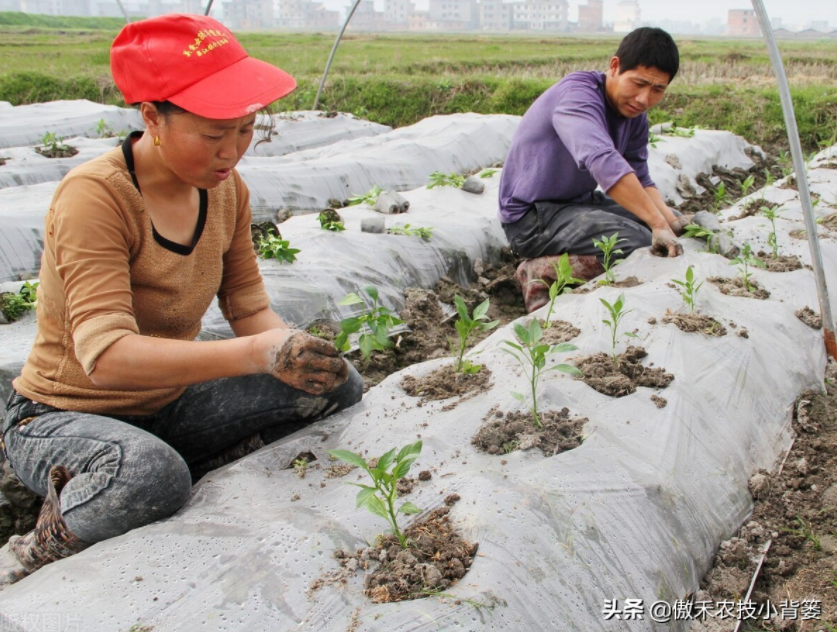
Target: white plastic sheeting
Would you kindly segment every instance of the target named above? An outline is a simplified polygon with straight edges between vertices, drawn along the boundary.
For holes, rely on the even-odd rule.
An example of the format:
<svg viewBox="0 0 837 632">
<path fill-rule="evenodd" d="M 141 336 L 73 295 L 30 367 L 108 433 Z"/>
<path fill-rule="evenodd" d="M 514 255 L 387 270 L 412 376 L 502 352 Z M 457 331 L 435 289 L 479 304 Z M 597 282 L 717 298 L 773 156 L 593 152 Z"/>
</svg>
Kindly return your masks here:
<svg viewBox="0 0 837 632">
<path fill-rule="evenodd" d="M 493 406 L 508 411 L 521 407 L 508 391 L 527 391 L 524 375 L 502 348 L 512 326 L 497 331 L 471 353 L 494 374 L 492 390 L 446 411 L 442 402 L 419 406 L 398 387 L 404 374 L 423 375 L 451 360 L 438 360 L 407 368 L 371 390 L 359 405 L 208 476 L 195 488 L 191 501 L 172 518 L 98 544 L 83 553 L 51 565 L 0 593 L 0 630 L 34 631 L 45 604 L 67 630 L 113 631 L 139 624 L 159 630 L 343 630 L 355 619 L 358 630 L 499 630 L 634 631 L 684 629 L 676 624 L 654 624 L 650 620 L 606 621 L 602 615 L 604 599 L 676 600 L 696 589 L 720 541 L 730 536 L 752 510 L 746 483 L 756 468 L 770 468 L 788 445 L 792 405 L 800 390 L 821 385 L 826 360 L 820 331 L 811 330 L 793 315 L 797 308 L 817 305 L 812 273 L 804 269 L 782 275 L 754 269 L 754 278 L 773 294 L 768 301 L 725 296 L 708 282 L 698 294 L 698 310 L 748 330 L 749 337 L 708 338 L 647 320 L 684 307 L 677 291 L 668 285 L 692 264 L 698 278 L 735 274 L 727 259 L 700 251 L 701 243 L 685 239 L 685 257 L 662 260 L 640 250 L 617 269 L 617 277 L 636 276 L 645 283 L 632 289 L 600 288 L 590 294 L 562 295 L 555 316 L 581 328 L 573 356 L 610 349 L 599 298 L 613 299 L 624 292 L 629 310 L 623 329 L 636 331 L 651 363 L 676 375 L 673 383 L 660 393 L 669 403 L 659 410 L 644 387 L 624 398 L 611 399 L 566 376 L 549 372 L 539 386 L 541 410 L 566 408 L 588 418 L 582 446 L 547 459 L 536 450 L 492 457 L 474 451 L 469 441 Z M 363 546 L 385 527 L 379 517 L 354 509 L 353 472 L 344 479 L 326 479 L 322 470 L 310 468 L 304 480 L 287 468 L 298 453 L 310 450 L 325 464 L 327 449 L 346 448 L 374 455 L 415 440 L 418 434 L 425 444 L 415 468 L 433 470 L 433 479 L 418 486 L 409 499 L 424 510 L 434 509 L 451 492 L 463 498 L 450 512 L 465 537 L 480 543 L 479 554 L 467 575 L 443 597 L 375 606 L 362 595 L 362 573 L 345 583 L 307 592 L 313 580 L 338 568 L 333 551 Z M 804 241 L 793 247 L 788 234 L 795 203 L 788 200 L 779 239 L 784 252 L 796 252 L 807 262 Z M 767 228 L 755 217 L 728 225 L 753 242 L 766 240 Z M 837 243 L 825 241 L 823 247 L 830 283 L 837 283 Z M 833 174 L 814 170 L 811 178 L 822 193 L 837 193 Z M 493 211 L 493 196 L 482 198 L 487 218 Z M 418 200 L 409 213 L 423 219 Z"/>
<path fill-rule="evenodd" d="M 61 142 L 78 150 L 76 155 L 66 158 L 50 158 L 42 155 L 33 147 L 17 147 L 0 150 L 0 158 L 5 159 L 5 164 L 0 167 L 0 189 L 5 188 L 60 181 L 69 170 L 114 148 L 118 142 L 116 138 L 91 139 L 82 137 L 66 138 Z"/>
</svg>

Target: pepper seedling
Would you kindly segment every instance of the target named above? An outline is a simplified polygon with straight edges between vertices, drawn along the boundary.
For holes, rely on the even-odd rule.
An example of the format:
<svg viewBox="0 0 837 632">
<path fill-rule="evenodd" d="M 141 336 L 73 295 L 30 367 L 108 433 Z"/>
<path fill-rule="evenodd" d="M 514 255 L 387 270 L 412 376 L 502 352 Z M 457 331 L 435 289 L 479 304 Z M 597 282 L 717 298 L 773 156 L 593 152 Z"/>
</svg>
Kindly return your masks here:
<svg viewBox="0 0 837 632">
<path fill-rule="evenodd" d="M 365 203 L 370 206 L 374 206 L 378 198 L 384 191 L 381 187 L 374 185 L 369 191 L 363 194 L 355 194 L 348 199 L 348 205 L 351 206 Z"/>
<path fill-rule="evenodd" d="M 773 259 L 778 258 L 778 242 L 775 221 L 778 216 L 779 208 L 772 208 L 768 206 L 762 206 L 758 212 L 768 219 L 771 223 L 772 230 L 768 236 L 768 245 L 772 248 L 773 254 Z"/>
<path fill-rule="evenodd" d="M 335 214 L 322 212 L 317 216 L 317 220 L 318 220 L 322 229 L 335 232 L 340 232 L 346 230 L 345 226 L 342 221 L 335 219 Z"/>
<path fill-rule="evenodd" d="M 406 537 L 398 526 L 397 517 L 400 513 L 407 515 L 420 513 L 420 509 L 411 502 L 406 502 L 396 508 L 397 482 L 408 473 L 413 463 L 418 457 L 422 448 L 422 441 L 420 440 L 402 448 L 397 454 L 394 447 L 379 458 L 376 465 L 372 467 L 359 455 L 347 450 L 328 450 L 329 454 L 347 464 L 363 468 L 371 478 L 373 485 L 349 483 L 361 488 L 356 498 L 356 508 L 364 508 L 388 521 L 393 533 L 397 537 L 402 548 L 407 548 L 408 542 Z"/>
<path fill-rule="evenodd" d="M 486 300 L 474 308 L 472 315 L 468 315 L 468 310 L 464 301 L 459 295 L 455 295 L 454 300 L 459 319 L 454 323 L 458 336 L 456 344 L 452 341 L 448 341 L 455 360 L 455 369 L 456 373 L 471 374 L 477 373 L 482 369 L 482 365 L 472 363 L 464 358 L 464 354 L 467 348 L 468 339 L 475 331 L 486 331 L 494 328 L 499 324 L 499 320 L 488 322 L 487 312 L 490 305 L 490 299 Z"/>
<path fill-rule="evenodd" d="M 435 171 L 430 174 L 427 186 L 427 189 L 431 189 L 444 186 L 451 186 L 457 188 L 461 188 L 465 181 L 465 177 L 455 173 L 446 174 L 439 171 Z"/>
<path fill-rule="evenodd" d="M 708 252 L 717 254 L 717 249 L 713 243 L 714 233 L 710 230 L 697 224 L 692 223 L 686 226 L 684 230 L 684 236 L 697 239 L 704 239 L 707 243 L 707 250 Z"/>
<path fill-rule="evenodd" d="M 755 182 L 755 178 L 752 174 L 747 176 L 741 184 L 741 196 L 746 197 L 750 189 L 754 186 Z"/>
<path fill-rule="evenodd" d="M 362 291 L 372 300 L 372 308 L 368 309 L 366 303 L 359 292 L 349 294 L 339 301 L 337 305 L 363 305 L 363 310 L 360 316 L 343 319 L 340 323 L 341 332 L 336 336 L 334 343 L 337 349 L 344 352 L 350 349 L 349 335 L 362 331 L 358 338 L 358 342 L 362 355 L 365 359 L 369 358 L 373 350 L 383 350 L 392 346 L 389 336 L 390 329 L 404 321 L 392 315 L 389 309 L 379 304 L 379 294 L 377 288 L 370 285 L 364 287 Z"/>
<path fill-rule="evenodd" d="M 738 256 L 731 260 L 729 265 L 738 265 L 740 276 L 748 292 L 752 292 L 752 287 L 749 280 L 751 276 L 749 269 L 751 265 L 763 268 L 767 268 L 764 262 L 760 259 L 752 255 L 751 247 L 749 243 L 745 243 Z"/>
<path fill-rule="evenodd" d="M 545 328 L 551 327 L 551 315 L 553 311 L 555 302 L 558 296 L 571 291 L 570 285 L 583 284 L 584 280 L 576 278 L 572 276 L 573 270 L 569 260 L 569 255 L 565 253 L 560 256 L 557 263 L 553 260 L 549 260 L 556 274 L 556 281 L 549 286 L 549 295 L 550 301 L 545 323 Z M 544 280 L 538 279 L 531 282 L 547 283 Z"/>
<path fill-rule="evenodd" d="M 537 319 L 531 319 L 527 327 L 515 322 L 514 329 L 518 343 L 506 340 L 502 341 L 512 349 L 501 349 L 516 359 L 522 366 L 530 384 L 532 402 L 530 408 L 535 425 L 539 428 L 543 428 L 537 409 L 537 385 L 541 374 L 550 371 L 555 370 L 579 377 L 583 375 L 581 371 L 571 364 L 559 364 L 546 368 L 546 360 L 549 355 L 558 352 L 567 352 L 577 350 L 576 346 L 570 343 L 563 343 L 556 345 L 540 344 L 543 333 Z M 526 399 L 524 395 L 513 391 L 512 396 L 523 403 Z"/>
<path fill-rule="evenodd" d="M 671 281 L 684 289 L 680 293 L 680 294 L 684 301 L 690 309 L 690 313 L 694 313 L 695 309 L 696 295 L 703 283 L 695 284 L 694 274 L 692 266 L 688 266 L 685 277 L 685 281 L 674 279 Z"/>
<path fill-rule="evenodd" d="M 39 284 L 37 281 L 33 283 L 25 282 L 18 292 L 0 293 L 0 311 L 9 322 L 17 321 L 24 313 L 37 307 L 37 296 L 36 292 Z"/>
<path fill-rule="evenodd" d="M 615 276 L 613 270 L 622 260 L 621 259 L 613 260 L 613 256 L 624 254 L 622 250 L 615 247 L 618 243 L 626 239 L 618 239 L 618 231 L 609 238 L 603 235 L 600 240 L 593 240 L 594 246 L 600 249 L 603 254 L 603 259 L 602 266 L 605 272 L 605 279 L 598 282 L 602 285 L 612 285 L 615 281 Z"/>
<path fill-rule="evenodd" d="M 625 302 L 624 294 L 620 294 L 616 301 L 612 304 L 604 299 L 600 298 L 600 302 L 605 306 L 610 316 L 610 320 L 604 319 L 602 322 L 611 330 L 612 346 L 612 357 L 615 365 L 619 367 L 619 357 L 616 351 L 617 342 L 619 337 L 619 327 L 621 322 L 624 317 L 633 310 L 624 310 Z M 636 334 L 632 332 L 625 332 L 621 335 L 632 338 L 637 338 Z"/>
<path fill-rule="evenodd" d="M 721 209 L 724 205 L 729 203 L 730 197 L 726 189 L 725 183 L 722 180 L 714 191 L 714 197 L 713 212 L 716 212 Z"/>
<path fill-rule="evenodd" d="M 394 226 L 387 229 L 388 234 L 408 236 L 416 236 L 420 237 L 425 241 L 430 241 L 434 227 L 418 227 L 412 228 L 410 223 L 399 226 Z"/>
<path fill-rule="evenodd" d="M 301 251 L 290 247 L 290 242 L 270 232 L 265 235 L 259 237 L 258 246 L 259 255 L 266 259 L 273 259 L 287 263 L 293 263 L 296 259 L 296 254 Z"/>
</svg>

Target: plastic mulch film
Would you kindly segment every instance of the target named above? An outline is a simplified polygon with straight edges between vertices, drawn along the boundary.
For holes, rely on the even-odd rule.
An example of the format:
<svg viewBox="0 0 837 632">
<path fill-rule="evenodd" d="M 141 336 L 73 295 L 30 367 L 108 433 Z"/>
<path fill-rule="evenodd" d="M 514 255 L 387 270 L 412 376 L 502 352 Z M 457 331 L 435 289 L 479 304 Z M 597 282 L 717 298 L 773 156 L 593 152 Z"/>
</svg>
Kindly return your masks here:
<svg viewBox="0 0 837 632">
<path fill-rule="evenodd" d="M 474 450 L 470 439 L 495 408 L 506 412 L 525 409 L 509 392 L 528 390 L 521 369 L 501 348 L 512 336 L 511 324 L 497 331 L 469 354 L 493 373 L 490 390 L 452 407 L 449 401 L 418 404 L 399 387 L 404 375 L 421 376 L 452 360 L 440 359 L 407 368 L 369 391 L 360 404 L 204 477 L 187 505 L 172 518 L 95 545 L 81 554 L 53 564 L 0 593 L 0 630 L 35 631 L 45 603 L 66 629 L 107 632 L 145 625 L 156 630 L 481 630 L 643 631 L 684 630 L 684 623 L 605 619 L 602 613 L 605 599 L 677 600 L 693 592 L 711 563 L 719 542 L 733 534 L 752 510 L 747 480 L 758 468 L 770 468 L 788 447 L 793 403 L 800 391 L 822 384 L 826 357 L 820 333 L 799 321 L 794 310 L 817 302 L 813 274 L 805 268 L 782 274 L 753 269 L 754 279 L 772 294 L 767 301 L 724 295 L 708 282 L 698 295 L 698 309 L 729 327 L 731 334 L 718 338 L 685 333 L 661 320 L 667 310 L 685 310 L 671 279 L 682 279 L 690 264 L 699 280 L 735 274 L 727 259 L 702 251 L 702 242 L 686 239 L 684 257 L 664 260 L 641 249 L 616 269 L 617 278 L 637 277 L 643 284 L 630 288 L 600 287 L 589 293 L 560 296 L 554 318 L 569 321 L 582 331 L 573 341 L 579 350 L 553 358 L 560 362 L 611 349 L 600 298 L 612 301 L 624 292 L 627 310 L 623 331 L 635 331 L 648 356 L 643 362 L 674 374 L 674 381 L 659 393 L 645 388 L 615 400 L 564 374 L 550 372 L 539 383 L 540 411 L 568 409 L 573 416 L 587 417 L 581 446 L 547 459 L 536 449 L 492 456 Z M 363 571 L 312 591 L 312 583 L 339 568 L 333 552 L 367 546 L 386 526 L 380 518 L 355 508 L 357 471 L 342 478 L 326 478 L 327 449 L 342 448 L 372 456 L 416 440 L 418 434 L 425 446 L 413 469 L 433 472 L 406 497 L 427 513 L 453 492 L 461 497 L 450 513 L 463 537 L 480 544 L 478 554 L 466 576 L 440 596 L 397 603 L 372 604 L 363 593 Z M 311 451 L 323 466 L 300 479 L 289 466 L 298 453 Z M 750 219 L 729 223 L 737 237 L 766 240 L 767 228 Z M 789 221 L 780 225 L 779 243 L 808 263 L 803 241 L 792 246 Z M 823 242 L 829 281 L 837 283 L 837 245 Z M 817 190 L 834 195 L 837 184 L 814 170 Z M 668 400 L 663 409 L 650 400 L 653 393 Z M 444 191 L 454 209 L 457 191 Z M 748 338 L 731 332 L 747 329 Z"/>
<path fill-rule="evenodd" d="M 70 169 L 115 148 L 118 143 L 117 138 L 92 139 L 80 137 L 62 139 L 61 144 L 75 149 L 79 152 L 69 158 L 53 158 L 42 155 L 33 147 L 17 147 L 0 150 L 0 156 L 6 163 L 0 167 L 0 189 L 21 186 L 60 181 Z"/>
</svg>

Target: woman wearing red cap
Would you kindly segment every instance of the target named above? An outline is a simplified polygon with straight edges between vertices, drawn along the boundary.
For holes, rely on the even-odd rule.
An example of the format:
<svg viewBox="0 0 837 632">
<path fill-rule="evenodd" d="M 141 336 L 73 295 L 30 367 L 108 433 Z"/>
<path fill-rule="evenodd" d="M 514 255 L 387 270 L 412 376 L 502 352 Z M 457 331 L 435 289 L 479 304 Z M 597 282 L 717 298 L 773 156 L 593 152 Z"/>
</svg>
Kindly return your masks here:
<svg viewBox="0 0 837 632">
<path fill-rule="evenodd" d="M 282 70 L 249 57 L 224 25 L 210 18 L 190 15 L 167 15 L 126 25 L 111 46 L 113 77 L 128 103 L 138 104 L 146 129 L 127 138 L 122 147 L 72 170 L 58 187 L 48 213 L 38 293 L 38 335 L 20 377 L 16 378 L 1 431 L 6 455 L 18 478 L 45 499 L 35 530 L 0 549 L 0 584 L 13 582 L 47 563 L 172 514 L 188 500 L 193 477 L 288 434 L 319 418 L 360 401 L 362 380 L 331 345 L 285 325 L 271 309 L 251 243 L 249 193 L 234 168 L 251 142 L 257 111 L 294 90 L 296 82 Z M 203 315 L 216 295 L 236 337 L 230 340 L 196 341 Z"/>
</svg>

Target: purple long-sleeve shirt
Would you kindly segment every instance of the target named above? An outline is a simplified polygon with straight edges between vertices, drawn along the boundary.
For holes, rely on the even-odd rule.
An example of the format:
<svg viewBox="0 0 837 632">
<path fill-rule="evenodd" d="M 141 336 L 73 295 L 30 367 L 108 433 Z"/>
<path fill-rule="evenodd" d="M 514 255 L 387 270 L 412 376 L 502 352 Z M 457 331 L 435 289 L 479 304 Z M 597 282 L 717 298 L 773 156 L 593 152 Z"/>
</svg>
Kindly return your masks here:
<svg viewBox="0 0 837 632">
<path fill-rule="evenodd" d="M 588 202 L 598 185 L 606 192 L 624 176 L 634 172 L 644 187 L 654 186 L 647 167 L 648 122 L 646 114 L 626 119 L 610 106 L 605 94 L 605 74 L 600 72 L 574 72 L 547 90 L 536 100 L 523 117 L 515 134 L 501 175 L 499 220 L 507 224 L 518 220 L 538 201 Z"/>
</svg>

